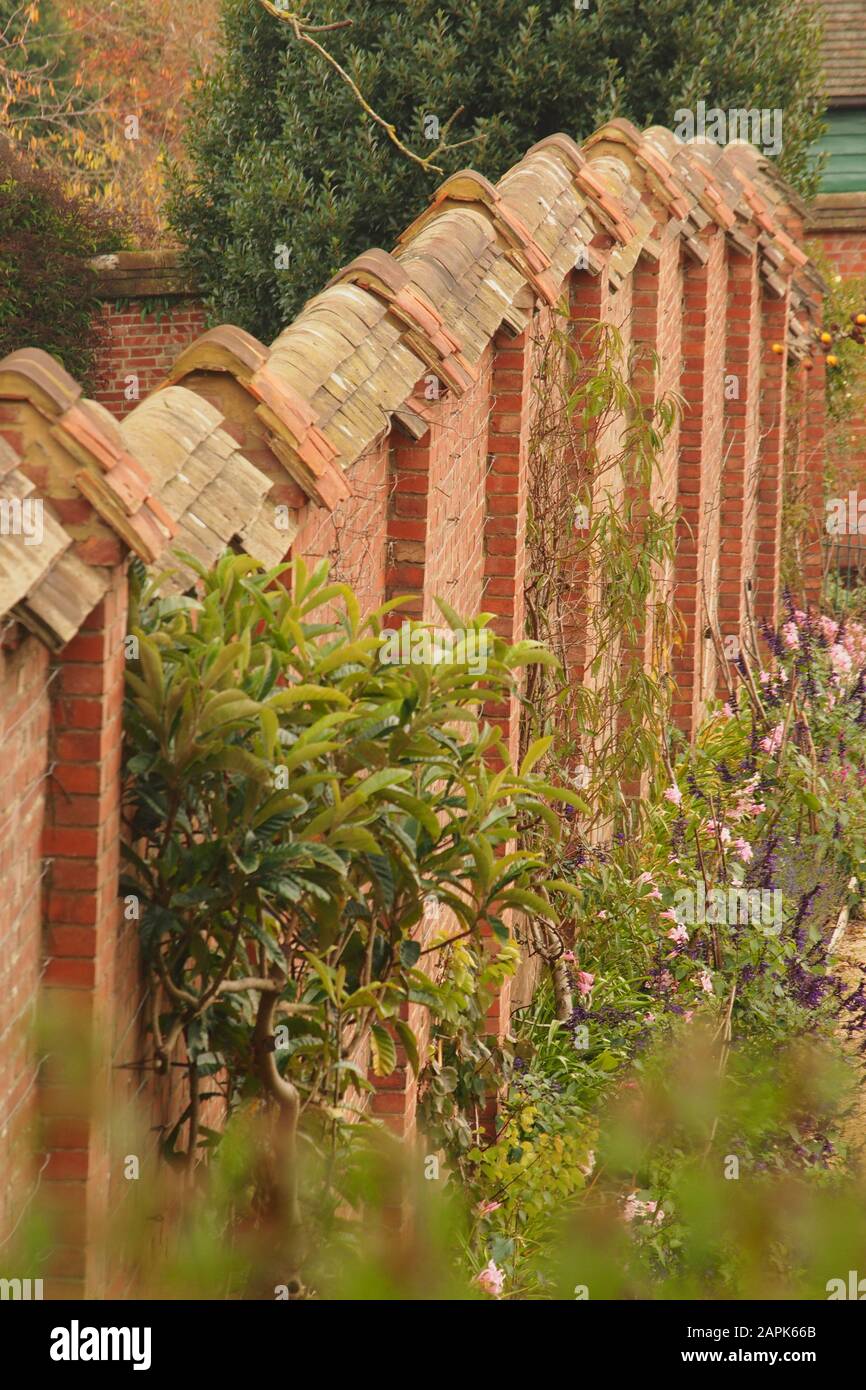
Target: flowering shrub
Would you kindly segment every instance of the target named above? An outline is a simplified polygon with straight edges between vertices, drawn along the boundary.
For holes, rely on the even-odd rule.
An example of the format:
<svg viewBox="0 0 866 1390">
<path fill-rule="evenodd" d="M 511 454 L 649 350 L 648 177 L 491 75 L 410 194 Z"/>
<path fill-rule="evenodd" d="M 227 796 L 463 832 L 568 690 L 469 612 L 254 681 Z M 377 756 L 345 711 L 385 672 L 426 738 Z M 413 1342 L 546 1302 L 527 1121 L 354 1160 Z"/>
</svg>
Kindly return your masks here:
<svg viewBox="0 0 866 1390">
<path fill-rule="evenodd" d="M 813 1009 L 827 996 L 839 1002 L 841 988 L 826 968 L 826 923 L 846 900 L 848 880 L 863 871 L 866 845 L 866 627 L 804 612 L 789 603 L 779 631 L 766 630 L 767 665 L 741 655 L 736 662 L 731 698 L 705 722 L 692 748 L 681 753 L 650 819 L 649 831 L 639 849 L 615 843 L 605 851 L 581 846 L 571 864 L 584 895 L 577 955 L 600 979 L 594 997 L 604 1003 L 604 966 L 592 954 L 600 950 L 629 954 L 627 940 L 638 938 L 650 961 L 643 980 L 648 1006 L 663 1015 L 683 1016 L 701 1005 L 701 996 L 730 997 L 735 1019 L 761 994 L 772 994 L 776 1011 L 785 1001 Z M 843 1010 L 857 1022 L 859 1003 L 855 997 Z M 757 986 L 748 998 L 740 993 L 749 984 Z M 582 1005 L 574 1022 L 585 1022 Z"/>
<path fill-rule="evenodd" d="M 518 1060 L 496 1141 L 471 1153 L 479 1201 L 490 1205 L 478 1259 L 496 1246 L 508 1293 L 546 1284 L 535 1253 L 542 1244 L 538 1216 L 553 1209 L 613 1199 L 655 1276 L 677 1269 L 677 1250 L 689 1243 L 676 1193 L 691 1157 L 728 1150 L 759 1173 L 781 1170 L 821 1175 L 838 1161 L 837 1119 L 817 1086 L 788 1110 L 780 1102 L 815 1064 L 790 1045 L 809 1037 L 820 1054 L 835 1028 L 849 1035 L 859 1053 L 866 1052 L 866 986 L 837 975 L 827 947 L 840 908 L 854 898 L 848 881 L 862 875 L 866 856 L 866 626 L 798 609 L 787 596 L 781 625 L 763 630 L 762 652 L 743 653 L 731 666 L 729 698 L 712 710 L 691 747 L 666 753 L 666 783 L 657 786 L 641 837 L 618 833 L 604 846 L 586 844 L 572 819 L 556 870 L 581 894 L 561 922 L 562 957 L 573 998 L 570 1016 L 558 1024 L 550 986 L 516 1027 Z M 704 1088 L 717 1108 L 694 1129 L 693 1117 L 659 1135 L 646 1111 L 638 1128 L 640 1156 L 626 1164 L 609 1134 L 621 1125 L 607 1113 L 673 1071 L 672 1059 L 688 1038 L 690 1048 L 710 1054 Z M 537 1140 L 565 1125 L 573 1185 L 562 1181 Z M 575 1155 L 599 1129 L 599 1190 L 585 1193 L 582 1171 Z M 762 1098 L 756 1113 L 743 1114 L 741 1090 Z M 671 1110 L 671 1090 L 664 1090 L 663 1109 Z"/>
</svg>

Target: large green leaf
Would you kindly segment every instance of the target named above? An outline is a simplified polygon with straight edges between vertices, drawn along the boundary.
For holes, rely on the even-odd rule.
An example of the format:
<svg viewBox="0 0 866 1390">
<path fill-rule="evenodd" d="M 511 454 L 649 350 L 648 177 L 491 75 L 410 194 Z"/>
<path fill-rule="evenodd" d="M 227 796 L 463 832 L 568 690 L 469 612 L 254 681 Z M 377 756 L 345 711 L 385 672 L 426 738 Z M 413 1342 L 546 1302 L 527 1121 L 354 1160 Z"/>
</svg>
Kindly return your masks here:
<svg viewBox="0 0 866 1390">
<path fill-rule="evenodd" d="M 384 1025 L 376 1024 L 371 1028 L 370 1044 L 372 1069 L 375 1075 L 381 1077 L 389 1075 L 395 1069 L 397 1058 L 396 1043 L 390 1031 Z"/>
</svg>

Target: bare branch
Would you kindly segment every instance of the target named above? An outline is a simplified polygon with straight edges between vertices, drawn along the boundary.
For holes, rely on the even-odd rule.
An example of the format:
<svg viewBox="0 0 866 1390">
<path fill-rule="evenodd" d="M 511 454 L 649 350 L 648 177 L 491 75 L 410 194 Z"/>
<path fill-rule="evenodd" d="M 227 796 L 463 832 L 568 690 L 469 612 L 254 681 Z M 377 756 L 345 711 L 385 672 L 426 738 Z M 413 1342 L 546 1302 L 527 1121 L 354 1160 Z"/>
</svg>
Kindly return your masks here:
<svg viewBox="0 0 866 1390">
<path fill-rule="evenodd" d="M 399 138 L 395 126 L 376 112 L 366 99 L 355 81 L 327 49 L 311 36 L 320 32 L 330 32 L 352 26 L 352 20 L 345 20 L 326 25 L 312 25 L 296 12 L 279 8 L 269 0 L 258 0 L 265 10 L 279 20 L 289 25 L 296 39 L 315 50 L 332 68 L 350 89 L 358 103 L 367 115 L 386 132 L 389 139 L 402 154 L 429 173 L 444 174 L 444 168 L 433 161 L 443 154 L 470 144 L 484 141 L 486 137 L 483 133 L 455 143 L 448 143 L 447 136 L 454 121 L 462 114 L 464 107 L 460 106 L 445 123 L 442 129 L 442 138 L 428 156 L 423 157 L 412 150 Z"/>
</svg>

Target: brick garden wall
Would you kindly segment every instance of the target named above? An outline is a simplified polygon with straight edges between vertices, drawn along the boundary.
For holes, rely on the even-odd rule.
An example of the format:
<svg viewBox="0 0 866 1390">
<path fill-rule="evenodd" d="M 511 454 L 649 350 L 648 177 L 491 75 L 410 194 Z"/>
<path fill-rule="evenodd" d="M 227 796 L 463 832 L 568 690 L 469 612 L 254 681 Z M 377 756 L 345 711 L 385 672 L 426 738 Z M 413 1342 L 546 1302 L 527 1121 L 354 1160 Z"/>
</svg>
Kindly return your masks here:
<svg viewBox="0 0 866 1390">
<path fill-rule="evenodd" d="M 36 1166 L 19 1174 L 19 1191 L 38 1178 L 60 1218 L 62 1234 L 49 1272 L 50 1293 L 93 1293 L 105 1287 L 106 1272 L 93 1264 L 96 1236 L 128 1190 L 109 1147 L 107 1118 L 135 1099 L 143 1107 L 148 1155 L 177 1113 L 167 1083 L 129 1068 L 145 1054 L 147 1013 L 134 924 L 124 920 L 117 879 L 121 835 L 120 741 L 126 594 L 124 567 L 112 568 L 109 591 L 70 644 L 54 658 L 31 636 L 0 650 L 0 716 L 5 731 L 0 859 L 4 887 L 0 971 L 14 983 L 0 993 L 0 1163 L 12 1174 L 11 1132 L 35 1106 L 44 1129 Z M 652 221 L 652 239 L 626 272 L 615 273 L 610 199 L 592 236 L 593 269 L 568 269 L 557 298 L 582 326 L 602 318 L 658 356 L 658 371 L 643 367 L 636 384 L 649 406 L 663 392 L 680 392 L 684 416 L 662 452 L 652 497 L 681 509 L 675 565 L 658 579 L 658 595 L 674 598 L 684 618 L 683 641 L 672 657 L 679 690 L 674 717 L 691 734 L 726 676 L 706 632 L 716 618 L 722 634 L 739 633 L 750 594 L 758 616 L 774 617 L 777 607 L 789 363 L 772 345 L 788 342 L 793 259 L 770 284 L 762 271 L 762 228 L 741 214 L 739 242 L 729 239 L 724 221 L 707 219 L 690 247 L 668 189 L 642 163 L 629 168 L 634 194 Z M 536 373 L 557 312 L 527 283 L 525 328 L 499 327 L 473 366 L 471 384 L 460 392 L 435 375 L 420 376 L 410 402 L 421 424 L 410 430 L 394 419 L 355 459 L 346 476 L 352 495 L 331 508 L 308 498 L 277 464 L 247 385 L 226 369 L 185 374 L 182 385 L 211 403 L 248 458 L 275 480 L 272 503 L 290 513 L 286 552 L 313 563 L 327 557 L 335 576 L 355 586 L 368 610 L 399 593 L 416 594 L 405 610 L 435 620 L 437 595 L 466 615 L 490 610 L 497 630 L 515 641 L 523 635 L 530 453 Z M 120 418 L 135 406 L 126 378 L 134 377 L 141 396 L 157 388 L 181 351 L 199 337 L 205 318 L 171 256 L 123 254 L 102 267 L 107 337 L 98 400 Z M 26 1050 L 26 1028 L 39 992 L 56 1016 L 72 1017 L 85 1054 L 81 1086 L 49 1057 L 35 1086 L 34 1052 Z M 415 1123 L 415 1080 L 402 1055 L 397 1071 L 380 1086 L 371 1105 L 393 1128 L 410 1137 Z M 577 680 L 591 611 L 593 576 L 573 574 L 566 632 Z M 796 452 L 815 512 L 820 512 L 822 425 L 817 411 L 805 452 Z M 500 723 L 512 754 L 517 750 L 518 706 L 514 700 L 487 713 Z M 508 993 L 491 1010 L 490 1030 L 508 1028 Z M 820 393 L 819 373 L 789 372 L 801 391 Z M 654 643 L 651 612 L 635 660 L 649 661 Z M 156 298 L 169 315 L 158 324 L 151 309 Z M 4 1216 L 7 1230 L 17 1206 L 7 1201 Z"/>
<path fill-rule="evenodd" d="M 161 383 L 179 352 L 202 333 L 205 325 L 204 308 L 194 302 L 183 300 L 163 311 L 148 308 L 147 303 L 133 300 L 119 305 L 104 303 L 101 318 L 102 346 L 97 365 L 99 385 L 93 396 L 120 419 Z"/>
<path fill-rule="evenodd" d="M 52 759 L 49 744 L 50 706 L 50 675 L 48 653 L 34 637 L 15 640 L 16 634 L 7 630 L 0 645 L 0 729 L 4 756 L 0 768 L 0 883 L 2 887 L 2 949 L 0 953 L 0 1171 L 4 1177 L 0 1197 L 0 1234 L 11 1231 L 40 1173 L 31 1158 L 37 1149 L 35 1127 L 38 1118 L 37 1063 L 33 1040 L 40 981 L 45 965 L 42 938 L 42 896 L 43 884 L 42 831 L 45 808 L 47 770 Z"/>
<path fill-rule="evenodd" d="M 98 292 L 103 304 L 96 328 L 100 344 L 95 371 L 97 384 L 93 396 L 118 418 L 122 418 L 162 383 L 179 352 L 201 334 L 205 326 L 205 311 L 180 267 L 179 254 L 169 252 L 125 252 L 99 258 Z"/>
<path fill-rule="evenodd" d="M 808 226 L 808 235 L 817 241 L 824 253 L 843 276 L 866 276 L 866 193 L 836 193 L 819 195 L 812 210 Z"/>
</svg>

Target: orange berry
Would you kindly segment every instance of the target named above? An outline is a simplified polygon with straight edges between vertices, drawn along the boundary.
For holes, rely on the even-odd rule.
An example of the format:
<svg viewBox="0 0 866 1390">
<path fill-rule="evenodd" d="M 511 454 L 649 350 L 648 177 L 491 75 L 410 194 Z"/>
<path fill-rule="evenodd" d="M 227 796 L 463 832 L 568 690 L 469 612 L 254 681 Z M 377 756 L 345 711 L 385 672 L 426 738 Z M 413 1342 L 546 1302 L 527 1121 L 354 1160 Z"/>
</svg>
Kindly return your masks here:
<svg viewBox="0 0 866 1390">
<path fill-rule="evenodd" d="M 829 367 L 837 367 L 839 360 L 837 356 L 833 354 L 829 354 L 826 358 L 826 362 Z"/>
<path fill-rule="evenodd" d="M 784 346 L 780 343 L 776 342 L 771 345 L 773 353 L 780 354 L 784 352 Z"/>
<path fill-rule="evenodd" d="M 833 339 L 831 334 L 827 331 L 823 331 L 820 335 L 820 341 L 824 344 L 828 345 L 832 343 Z"/>
<path fill-rule="evenodd" d="M 866 326 L 866 313 L 860 312 L 855 317 L 855 322 L 860 326 Z"/>
</svg>

